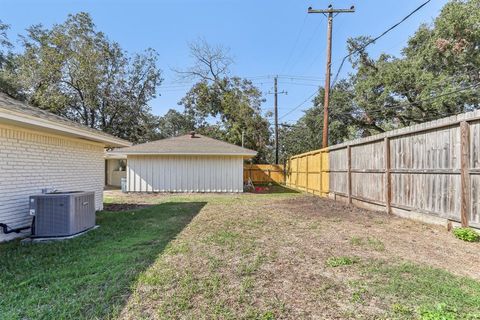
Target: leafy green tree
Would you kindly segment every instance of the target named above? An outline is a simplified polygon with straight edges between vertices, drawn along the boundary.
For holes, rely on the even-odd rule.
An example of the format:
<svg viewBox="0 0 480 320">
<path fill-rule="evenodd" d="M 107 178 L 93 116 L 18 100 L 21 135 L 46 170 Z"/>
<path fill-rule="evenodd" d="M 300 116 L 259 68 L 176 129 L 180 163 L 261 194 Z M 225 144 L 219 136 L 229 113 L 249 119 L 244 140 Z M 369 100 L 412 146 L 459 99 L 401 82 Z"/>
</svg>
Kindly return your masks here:
<svg viewBox="0 0 480 320">
<path fill-rule="evenodd" d="M 148 102 L 156 96 L 156 91 L 162 80 L 160 71 L 157 66 L 157 53 L 150 49 L 141 54 L 130 56 L 115 42 L 109 41 L 102 32 L 97 31 L 91 18 L 86 12 L 73 15 L 69 15 L 65 22 L 47 29 L 40 25 L 31 26 L 27 31 L 27 35 L 22 37 L 24 52 L 16 58 L 17 68 L 17 79 L 26 98 L 30 103 L 39 107 L 64 116 L 88 126 L 99 129 L 134 142 L 140 142 L 152 139 L 158 134 L 156 127 L 159 121 L 151 114 Z"/>
<path fill-rule="evenodd" d="M 409 40 L 407 45 L 402 51 L 402 56 L 398 58 L 384 54 L 375 59 L 370 58 L 363 46 L 370 38 L 362 37 L 348 40 L 350 52 L 358 52 L 350 59 L 356 72 L 352 75 L 355 91 L 355 102 L 363 112 L 362 127 L 369 133 L 378 133 L 392 128 L 410 125 L 440 118 L 478 108 L 480 102 L 476 87 L 480 80 L 480 53 L 478 49 L 480 41 L 480 0 L 469 0 L 467 1 L 452 1 L 446 4 L 432 26 L 422 25 Z"/>
<path fill-rule="evenodd" d="M 424 122 L 479 108 L 480 98 L 478 94 L 480 79 L 480 0 L 454 1 L 447 3 L 432 25 L 422 25 L 409 40 L 400 57 L 382 54 L 374 60 L 364 47 L 372 38 L 363 36 L 348 40 L 347 47 L 351 55 L 350 59 L 354 72 L 344 80 L 339 82 L 332 87 L 329 114 L 329 144 L 336 144 L 355 137 L 367 136 L 396 128 Z M 318 94 L 313 101 L 313 105 L 295 125 L 282 129 L 281 136 L 284 157 L 320 148 L 323 122 L 323 103 L 324 91 L 321 87 Z"/>
<path fill-rule="evenodd" d="M 281 124 L 279 132 L 280 150 L 280 157 L 281 163 L 290 156 L 322 148 L 323 114 L 324 88 L 319 88 L 318 93 L 312 101 L 313 106 L 305 111 L 303 116 L 293 125 Z M 341 80 L 331 89 L 331 98 L 329 112 L 329 144 L 336 144 L 354 138 L 360 134 L 360 129 L 356 106 L 353 102 L 354 96 L 352 84 L 345 80 Z"/>
<path fill-rule="evenodd" d="M 159 118 L 159 123 L 158 127 L 160 136 L 163 138 L 176 136 L 189 133 L 195 129 L 195 123 L 193 117 L 187 114 L 179 112 L 171 108 L 165 115 Z"/>
<path fill-rule="evenodd" d="M 18 88 L 15 79 L 15 72 L 14 74 L 15 66 L 15 55 L 11 51 L 13 46 L 8 37 L 7 32 L 9 29 L 9 25 L 5 24 L 0 20 L 0 91 L 14 98 L 20 98 L 18 92 Z"/>
<path fill-rule="evenodd" d="M 251 81 L 230 75 L 229 68 L 232 61 L 226 49 L 222 47 L 214 47 L 202 40 L 190 44 L 190 49 L 194 62 L 194 66 L 184 71 L 179 71 L 179 75 L 196 80 L 197 82 L 178 103 L 185 107 L 185 113 L 193 119 L 195 129 L 201 133 L 209 136 L 227 141 L 234 144 L 241 145 L 242 141 L 242 132 L 244 137 L 244 146 L 259 151 L 256 161 L 261 162 L 266 161 L 270 139 L 270 125 L 268 121 L 262 114 L 261 105 L 264 100 L 261 91 L 253 85 Z"/>
</svg>

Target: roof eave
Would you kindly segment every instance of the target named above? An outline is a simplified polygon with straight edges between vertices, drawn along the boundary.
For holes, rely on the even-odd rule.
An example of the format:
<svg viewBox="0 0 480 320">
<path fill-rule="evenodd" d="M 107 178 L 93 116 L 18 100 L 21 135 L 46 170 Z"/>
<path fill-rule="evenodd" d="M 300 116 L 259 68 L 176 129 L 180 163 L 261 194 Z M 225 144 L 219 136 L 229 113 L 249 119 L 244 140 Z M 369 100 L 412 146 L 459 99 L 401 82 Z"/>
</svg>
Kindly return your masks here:
<svg viewBox="0 0 480 320">
<path fill-rule="evenodd" d="M 132 143 L 128 141 L 111 136 L 99 134 L 78 128 L 69 126 L 65 124 L 59 123 L 45 119 L 39 118 L 21 113 L 1 108 L 0 106 L 0 122 L 4 121 L 9 124 L 25 125 L 65 134 L 76 137 L 88 140 L 102 143 L 109 147 L 128 147 L 132 145 Z"/>
<path fill-rule="evenodd" d="M 115 155 L 113 154 L 132 155 L 152 155 L 175 156 L 189 156 L 187 155 L 196 156 L 236 156 L 240 157 L 249 158 L 255 157 L 257 153 L 256 152 L 252 153 L 224 153 L 226 152 L 218 153 L 204 153 L 196 152 L 198 153 L 190 152 L 181 153 L 179 152 L 174 152 L 170 153 L 164 152 L 133 152 L 123 151 L 118 153 L 114 152 L 110 152 L 110 154 Z"/>
</svg>

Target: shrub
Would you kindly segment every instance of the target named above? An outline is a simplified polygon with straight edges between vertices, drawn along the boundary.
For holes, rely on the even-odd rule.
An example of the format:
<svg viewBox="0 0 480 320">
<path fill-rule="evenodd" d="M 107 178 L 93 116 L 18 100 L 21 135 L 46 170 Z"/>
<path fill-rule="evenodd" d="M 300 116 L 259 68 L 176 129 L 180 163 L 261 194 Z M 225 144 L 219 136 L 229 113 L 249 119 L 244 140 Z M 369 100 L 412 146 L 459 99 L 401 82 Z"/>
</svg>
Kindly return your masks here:
<svg viewBox="0 0 480 320">
<path fill-rule="evenodd" d="M 456 228 L 452 231 L 455 237 L 464 241 L 471 242 L 476 242 L 480 240 L 480 236 L 476 231 L 471 228 Z"/>
</svg>

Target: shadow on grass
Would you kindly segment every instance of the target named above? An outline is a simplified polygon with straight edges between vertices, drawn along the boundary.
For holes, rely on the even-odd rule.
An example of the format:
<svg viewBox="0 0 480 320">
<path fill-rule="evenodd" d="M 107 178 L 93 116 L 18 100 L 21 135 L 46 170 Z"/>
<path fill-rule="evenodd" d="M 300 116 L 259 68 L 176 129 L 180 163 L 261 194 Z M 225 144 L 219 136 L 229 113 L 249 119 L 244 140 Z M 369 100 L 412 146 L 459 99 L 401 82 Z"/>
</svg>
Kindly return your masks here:
<svg viewBox="0 0 480 320">
<path fill-rule="evenodd" d="M 97 214 L 97 223 L 101 227 L 80 237 L 66 241 L 46 243 L 22 244 L 18 241 L 0 244 L 0 314 L 2 319 L 101 319 L 115 317 L 122 309 L 129 296 L 139 274 L 146 270 L 163 251 L 169 242 L 176 237 L 201 209 L 205 206 L 206 202 L 170 202 L 138 210 L 121 212 L 101 212 Z"/>
<path fill-rule="evenodd" d="M 282 185 L 274 183 L 266 184 L 255 183 L 255 191 L 251 191 L 250 193 L 271 194 L 278 194 L 285 193 L 296 194 L 301 192 L 288 188 Z"/>
<path fill-rule="evenodd" d="M 115 212 L 120 212 L 125 211 L 136 210 L 146 208 L 153 206 L 153 204 L 149 204 L 129 203 L 104 203 L 104 211 Z"/>
</svg>

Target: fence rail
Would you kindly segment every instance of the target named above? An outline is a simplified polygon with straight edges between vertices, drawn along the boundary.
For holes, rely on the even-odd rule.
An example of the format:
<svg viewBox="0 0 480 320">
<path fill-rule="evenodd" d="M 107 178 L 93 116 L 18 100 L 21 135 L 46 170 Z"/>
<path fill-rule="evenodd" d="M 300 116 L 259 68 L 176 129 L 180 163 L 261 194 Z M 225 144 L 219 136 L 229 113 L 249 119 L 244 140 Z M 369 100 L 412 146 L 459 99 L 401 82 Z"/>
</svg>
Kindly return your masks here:
<svg viewBox="0 0 480 320">
<path fill-rule="evenodd" d="M 254 164 L 251 165 L 249 164 L 244 165 L 244 170 L 243 177 L 244 181 L 248 181 L 249 177 L 254 183 L 267 183 L 271 182 L 281 184 L 285 183 L 284 165 Z"/>
<path fill-rule="evenodd" d="M 465 226 L 480 227 L 480 110 L 392 131 L 366 138 L 355 140 L 291 157 L 287 163 L 286 174 L 286 184 L 291 187 L 354 204 L 388 212 L 441 222 L 447 220 L 458 222 Z"/>
</svg>

